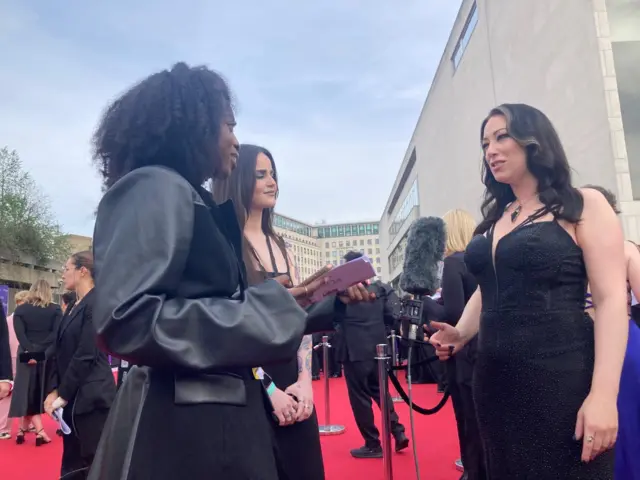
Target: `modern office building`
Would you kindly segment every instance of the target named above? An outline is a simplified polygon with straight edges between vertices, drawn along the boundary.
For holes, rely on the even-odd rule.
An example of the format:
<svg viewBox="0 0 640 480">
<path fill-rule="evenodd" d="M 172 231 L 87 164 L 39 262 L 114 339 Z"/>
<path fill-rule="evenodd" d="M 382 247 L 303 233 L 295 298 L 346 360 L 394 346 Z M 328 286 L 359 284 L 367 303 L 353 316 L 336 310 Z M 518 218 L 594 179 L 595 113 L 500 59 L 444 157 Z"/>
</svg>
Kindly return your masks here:
<svg viewBox="0 0 640 480">
<path fill-rule="evenodd" d="M 359 222 L 344 224 L 328 224 L 312 225 L 275 213 L 274 220 L 274 226 L 277 232 L 282 236 L 292 249 L 302 279 L 307 278 L 325 264 L 338 265 L 344 263 L 343 257 L 349 250 L 359 251 L 370 259 L 378 275 L 382 272 L 379 239 L 379 222 Z"/>
<path fill-rule="evenodd" d="M 396 281 L 402 268 L 407 230 L 411 222 L 419 216 L 442 215 L 452 208 L 463 208 L 478 216 L 483 186 L 480 180 L 481 153 L 480 144 L 480 124 L 491 108 L 502 103 L 525 103 L 538 107 L 550 117 L 559 133 L 574 171 L 574 184 L 599 184 L 616 192 L 622 209 L 622 218 L 627 238 L 640 241 L 640 0 L 525 0 L 519 1 L 463 0 L 380 222 L 383 280 Z"/>
</svg>

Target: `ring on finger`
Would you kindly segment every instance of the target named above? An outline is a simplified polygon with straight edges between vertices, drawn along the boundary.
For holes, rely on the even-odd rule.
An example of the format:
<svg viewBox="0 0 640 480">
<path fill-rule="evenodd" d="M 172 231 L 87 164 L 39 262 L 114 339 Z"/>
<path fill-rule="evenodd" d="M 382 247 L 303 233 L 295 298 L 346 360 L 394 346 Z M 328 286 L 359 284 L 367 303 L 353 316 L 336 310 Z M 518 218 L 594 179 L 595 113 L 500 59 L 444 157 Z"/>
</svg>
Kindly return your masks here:
<svg viewBox="0 0 640 480">
<path fill-rule="evenodd" d="M 594 439 L 594 436 L 590 435 L 586 437 L 586 442 L 589 444 L 593 443 Z"/>
</svg>

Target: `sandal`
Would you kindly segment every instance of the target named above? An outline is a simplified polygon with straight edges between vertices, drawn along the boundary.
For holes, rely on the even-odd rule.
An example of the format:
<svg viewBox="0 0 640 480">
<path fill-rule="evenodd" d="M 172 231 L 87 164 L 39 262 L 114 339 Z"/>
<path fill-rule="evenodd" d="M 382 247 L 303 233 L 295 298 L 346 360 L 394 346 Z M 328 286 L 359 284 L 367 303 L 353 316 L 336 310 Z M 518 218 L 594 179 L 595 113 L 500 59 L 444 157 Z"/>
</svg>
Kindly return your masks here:
<svg viewBox="0 0 640 480">
<path fill-rule="evenodd" d="M 16 435 L 16 444 L 19 445 L 24 444 L 25 440 L 25 433 L 26 433 L 24 429 L 20 428 L 18 431 L 18 433 Z"/>
<path fill-rule="evenodd" d="M 51 439 L 46 439 L 42 436 L 42 432 L 44 432 L 44 428 L 43 428 L 36 433 L 36 444 L 35 442 L 36 447 L 39 447 L 43 445 L 51 443 Z"/>
</svg>

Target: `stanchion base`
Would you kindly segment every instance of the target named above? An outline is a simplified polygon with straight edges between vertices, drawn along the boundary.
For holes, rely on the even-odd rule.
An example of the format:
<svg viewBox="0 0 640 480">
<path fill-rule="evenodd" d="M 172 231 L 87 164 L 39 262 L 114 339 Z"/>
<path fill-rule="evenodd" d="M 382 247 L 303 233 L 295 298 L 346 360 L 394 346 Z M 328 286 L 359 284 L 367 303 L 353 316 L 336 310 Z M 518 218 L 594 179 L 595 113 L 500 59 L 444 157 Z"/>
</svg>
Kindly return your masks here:
<svg viewBox="0 0 640 480">
<path fill-rule="evenodd" d="M 403 401 L 404 400 L 400 397 L 399 396 L 395 397 L 392 397 L 392 402 L 395 403 L 402 403 Z"/>
<path fill-rule="evenodd" d="M 338 435 L 343 434 L 345 431 L 345 427 L 341 425 L 320 425 L 319 428 L 319 433 L 321 436 Z"/>
</svg>

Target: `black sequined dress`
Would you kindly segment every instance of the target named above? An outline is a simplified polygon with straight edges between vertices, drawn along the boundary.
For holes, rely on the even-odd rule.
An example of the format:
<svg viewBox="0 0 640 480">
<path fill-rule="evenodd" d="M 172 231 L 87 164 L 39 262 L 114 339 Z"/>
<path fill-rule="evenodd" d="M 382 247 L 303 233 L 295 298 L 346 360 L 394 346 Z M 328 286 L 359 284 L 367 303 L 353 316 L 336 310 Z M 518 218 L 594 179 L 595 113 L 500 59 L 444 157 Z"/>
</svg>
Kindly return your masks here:
<svg viewBox="0 0 640 480">
<path fill-rule="evenodd" d="M 482 295 L 482 312 L 478 342 L 478 353 L 473 387 L 479 424 L 487 458 L 488 478 L 494 480 L 608 480 L 613 478 L 613 451 L 606 452 L 587 464 L 580 462 L 582 443 L 573 440 L 577 414 L 590 389 L 594 364 L 594 326 L 584 309 L 587 278 L 582 251 L 558 221 L 535 221 L 531 218 L 500 239 L 492 256 L 493 229 L 487 236 L 476 236 L 466 250 L 465 263 L 478 280 Z"/>
</svg>

